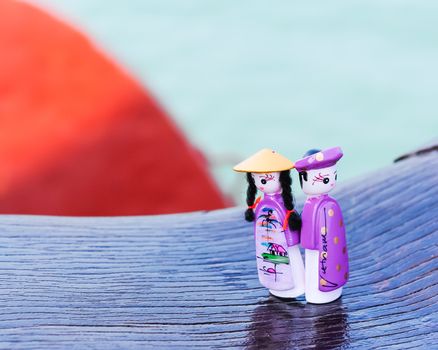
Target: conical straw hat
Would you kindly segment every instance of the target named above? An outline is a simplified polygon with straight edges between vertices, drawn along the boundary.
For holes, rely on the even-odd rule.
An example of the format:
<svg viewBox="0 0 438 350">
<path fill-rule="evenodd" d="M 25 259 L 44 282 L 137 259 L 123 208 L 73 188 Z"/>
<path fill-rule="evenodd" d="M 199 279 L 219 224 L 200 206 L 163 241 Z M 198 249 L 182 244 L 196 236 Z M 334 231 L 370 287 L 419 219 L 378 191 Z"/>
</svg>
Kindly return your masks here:
<svg viewBox="0 0 438 350">
<path fill-rule="evenodd" d="M 232 170 L 239 172 L 265 173 L 270 172 L 277 172 L 291 169 L 294 167 L 294 163 L 289 160 L 275 151 L 270 149 L 262 149 L 262 150 L 253 155 L 235 166 Z"/>
</svg>

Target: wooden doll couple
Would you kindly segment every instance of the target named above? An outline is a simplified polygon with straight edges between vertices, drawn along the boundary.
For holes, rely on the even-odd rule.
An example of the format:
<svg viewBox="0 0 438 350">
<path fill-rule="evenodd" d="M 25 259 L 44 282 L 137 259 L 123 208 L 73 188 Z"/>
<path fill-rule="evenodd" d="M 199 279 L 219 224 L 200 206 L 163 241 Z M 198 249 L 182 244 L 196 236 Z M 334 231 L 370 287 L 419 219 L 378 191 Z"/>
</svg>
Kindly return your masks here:
<svg viewBox="0 0 438 350">
<path fill-rule="evenodd" d="M 337 177 L 336 164 L 343 154 L 339 147 L 322 150 L 312 150 L 306 153 L 303 158 L 294 163 L 273 150 L 263 149 L 234 167 L 235 171 L 246 172 L 248 184 L 247 195 L 248 208 L 245 213 L 245 219 L 254 223 L 257 265 L 259 280 L 274 296 L 282 298 L 295 298 L 304 294 L 307 302 L 318 304 L 328 303 L 341 297 L 343 285 L 347 282 L 349 270 L 345 231 L 341 210 L 337 202 L 327 194 L 335 187 Z M 307 196 L 301 215 L 294 208 L 294 201 L 291 189 L 292 182 L 290 172 L 293 168 L 297 170 L 302 190 Z M 300 243 L 305 250 L 305 265 L 303 262 L 299 247 Z M 263 193 L 263 197 L 256 198 L 258 190 Z"/>
</svg>

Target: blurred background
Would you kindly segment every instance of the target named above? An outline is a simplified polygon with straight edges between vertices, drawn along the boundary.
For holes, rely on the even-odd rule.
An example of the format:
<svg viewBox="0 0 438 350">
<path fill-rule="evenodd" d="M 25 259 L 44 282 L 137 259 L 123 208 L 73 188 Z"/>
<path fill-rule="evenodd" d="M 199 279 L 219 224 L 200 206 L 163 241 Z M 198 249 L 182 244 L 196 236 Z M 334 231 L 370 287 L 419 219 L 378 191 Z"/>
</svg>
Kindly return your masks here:
<svg viewBox="0 0 438 350">
<path fill-rule="evenodd" d="M 342 146 L 345 155 L 339 166 L 341 182 L 373 171 L 389 164 L 398 156 L 421 146 L 437 136 L 438 126 L 438 22 L 438 2 L 431 0 L 318 1 L 309 3 L 297 1 L 165 0 L 42 0 L 22 1 L 2 0 L 0 10 L 0 213 L 19 213 L 73 215 L 122 215 L 167 213 L 219 208 L 242 203 L 245 186 L 242 175 L 231 172 L 232 166 L 262 148 L 272 148 L 294 161 L 309 149 Z"/>
</svg>

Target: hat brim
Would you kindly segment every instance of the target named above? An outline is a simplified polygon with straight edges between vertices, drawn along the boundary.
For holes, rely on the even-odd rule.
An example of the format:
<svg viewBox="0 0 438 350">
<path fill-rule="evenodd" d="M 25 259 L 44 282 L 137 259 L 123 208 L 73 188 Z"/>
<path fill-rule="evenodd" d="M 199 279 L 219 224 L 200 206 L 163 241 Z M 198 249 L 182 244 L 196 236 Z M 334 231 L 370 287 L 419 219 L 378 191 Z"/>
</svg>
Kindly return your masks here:
<svg viewBox="0 0 438 350">
<path fill-rule="evenodd" d="M 278 153 L 270 149 L 263 149 L 235 166 L 233 170 L 237 172 L 265 173 L 270 172 L 279 172 L 287 170 L 294 168 L 294 163 Z"/>
</svg>

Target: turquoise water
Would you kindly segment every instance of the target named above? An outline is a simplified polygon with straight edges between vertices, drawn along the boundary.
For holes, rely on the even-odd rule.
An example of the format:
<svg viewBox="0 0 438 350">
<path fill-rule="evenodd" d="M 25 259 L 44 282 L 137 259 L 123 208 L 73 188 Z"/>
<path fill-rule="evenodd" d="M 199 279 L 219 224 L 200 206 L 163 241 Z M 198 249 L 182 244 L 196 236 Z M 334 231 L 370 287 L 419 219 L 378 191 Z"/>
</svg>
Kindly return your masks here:
<svg viewBox="0 0 438 350">
<path fill-rule="evenodd" d="M 212 163 L 212 170 L 224 190 L 237 198 L 244 189 L 239 180 L 240 176 L 229 171 L 231 165 L 263 147 L 274 148 L 291 159 L 297 159 L 309 148 L 340 145 L 346 154 L 340 164 L 341 179 L 346 179 L 374 170 L 391 163 L 394 158 L 427 142 L 438 135 L 438 2 L 434 0 L 419 0 L 315 1 L 311 3 L 299 1 L 161 0 L 154 1 L 136 0 L 123 1 L 85 0 L 40 0 L 34 1 L 62 15 L 80 28 L 154 93 L 195 145 L 202 149 Z"/>
</svg>

